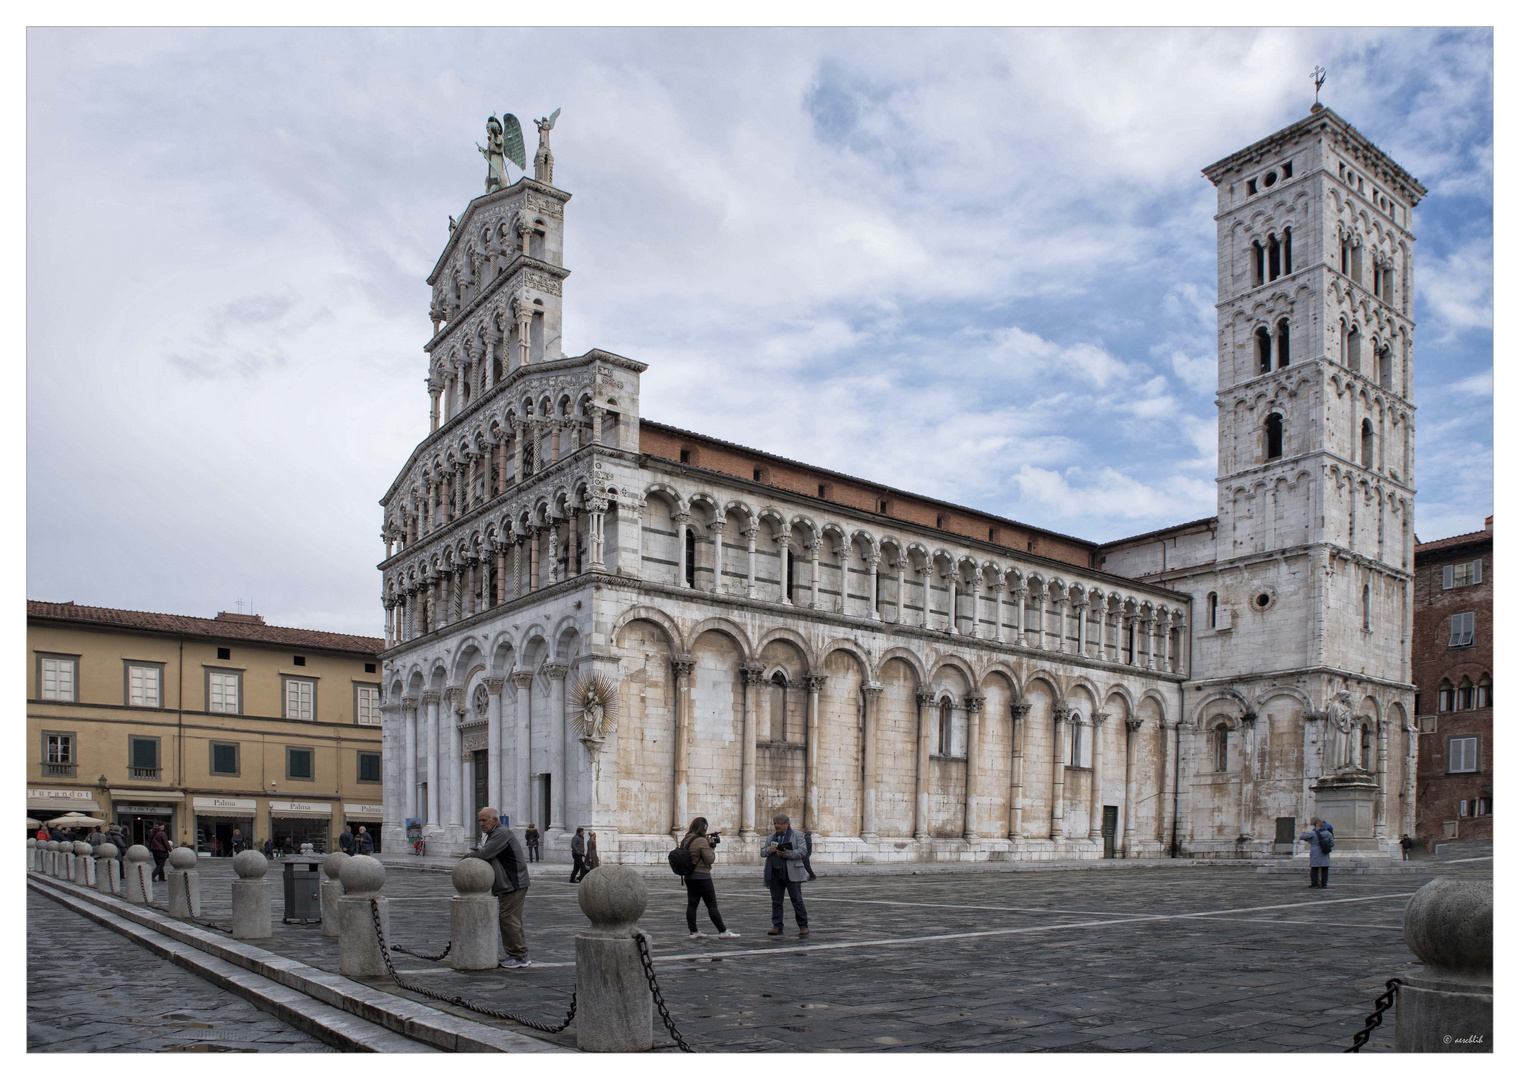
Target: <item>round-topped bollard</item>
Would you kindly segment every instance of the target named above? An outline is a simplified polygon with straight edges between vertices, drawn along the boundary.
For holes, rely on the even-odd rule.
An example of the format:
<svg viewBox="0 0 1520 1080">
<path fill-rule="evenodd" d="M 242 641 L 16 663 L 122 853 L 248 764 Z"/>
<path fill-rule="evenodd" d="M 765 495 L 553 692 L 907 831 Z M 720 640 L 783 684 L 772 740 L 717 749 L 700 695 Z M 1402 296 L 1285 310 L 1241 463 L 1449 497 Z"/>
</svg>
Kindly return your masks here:
<svg viewBox="0 0 1520 1080">
<path fill-rule="evenodd" d="M 146 905 L 151 903 L 153 891 L 153 883 L 149 866 L 152 861 L 152 856 L 148 848 L 139 844 L 129 846 L 125 856 L 125 866 L 123 870 L 125 890 L 125 899 L 130 903 Z"/>
<path fill-rule="evenodd" d="M 95 848 L 96 882 L 97 891 L 110 895 L 118 894 L 121 890 L 120 864 L 117 860 L 118 850 L 114 844 L 104 843 Z"/>
<path fill-rule="evenodd" d="M 82 841 L 76 841 L 72 843 L 73 861 L 73 879 L 74 883 L 83 887 L 88 887 L 93 884 L 92 877 L 93 863 L 92 859 L 93 849 L 89 843 Z"/>
<path fill-rule="evenodd" d="M 341 865 L 340 876 L 344 894 L 340 902 L 339 965 L 341 974 L 347 977 L 376 978 L 387 974 L 383 947 L 376 931 L 374 904 L 378 906 L 380 930 L 387 946 L 390 941 L 388 913 L 388 900 L 381 896 L 386 874 L 384 865 L 372 856 L 360 855 L 351 857 Z"/>
<path fill-rule="evenodd" d="M 1406 979 L 1396 998 L 1395 1045 L 1399 1052 L 1493 1052 L 1493 883 L 1437 878 L 1420 889 L 1407 905 L 1404 920 L 1404 943 L 1422 960 L 1424 970 Z"/>
<path fill-rule="evenodd" d="M 320 884 L 321 932 L 326 937 L 339 937 L 341 920 L 340 903 L 343 891 L 340 875 L 342 866 L 350 857 L 346 852 L 336 851 L 329 854 L 323 859 L 322 866 L 325 878 Z"/>
<path fill-rule="evenodd" d="M 196 852 L 188 846 L 180 846 L 171 850 L 168 857 L 167 887 L 168 891 L 168 912 L 173 918 L 195 918 L 200 914 L 199 893 L 199 872 L 195 870 L 199 859 Z"/>
<path fill-rule="evenodd" d="M 56 870 L 59 860 L 59 842 L 51 839 L 45 842 L 44 871 L 48 876 L 57 876 Z"/>
<path fill-rule="evenodd" d="M 459 861 L 451 874 L 455 893 L 450 902 L 450 964 L 457 970 L 486 970 L 497 966 L 500 943 L 499 904 L 490 892 L 495 880 L 495 870 L 489 862 L 473 857 L 467 857 Z"/>
<path fill-rule="evenodd" d="M 26 866 L 28 872 L 34 872 L 40 869 L 40 862 L 38 848 L 38 840 L 34 837 L 28 837 L 26 841 L 27 851 L 27 859 Z"/>
<path fill-rule="evenodd" d="M 586 1052 L 641 1052 L 651 1048 L 653 1039 L 653 999 L 642 967 L 636 924 L 648 905 L 648 890 L 642 877 L 631 866 L 603 865 L 581 880 L 578 892 L 579 905 L 593 925 L 576 935 L 577 1047 Z"/>
<path fill-rule="evenodd" d="M 253 940 L 266 939 L 272 936 L 271 905 L 268 886 L 265 879 L 268 869 L 268 861 L 262 853 L 250 849 L 237 853 L 233 859 L 233 868 L 238 877 L 232 884 L 232 936 L 240 940 Z"/>
</svg>

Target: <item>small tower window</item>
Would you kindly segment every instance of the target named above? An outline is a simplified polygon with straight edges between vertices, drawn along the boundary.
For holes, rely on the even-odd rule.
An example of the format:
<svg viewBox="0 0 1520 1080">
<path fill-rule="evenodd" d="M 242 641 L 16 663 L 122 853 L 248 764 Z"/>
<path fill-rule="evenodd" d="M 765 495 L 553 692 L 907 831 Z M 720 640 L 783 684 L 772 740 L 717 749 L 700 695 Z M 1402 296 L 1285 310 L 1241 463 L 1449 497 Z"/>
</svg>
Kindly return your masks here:
<svg viewBox="0 0 1520 1080">
<path fill-rule="evenodd" d="M 1361 246 L 1352 246 L 1350 254 L 1350 276 L 1358 285 L 1362 284 L 1363 279 L 1362 274 L 1363 250 Z"/>
<path fill-rule="evenodd" d="M 685 531 L 685 582 L 688 587 L 695 587 L 695 544 L 696 538 L 693 530 L 688 527 Z"/>
<path fill-rule="evenodd" d="M 1276 235 L 1269 235 L 1267 251 L 1268 273 L 1268 281 L 1276 280 L 1281 275 L 1281 247 Z"/>
<path fill-rule="evenodd" d="M 1290 159 L 1282 164 L 1282 178 L 1285 180 L 1290 179 L 1293 175 L 1293 163 Z"/>
<path fill-rule="evenodd" d="M 1345 275 L 1350 276 L 1350 260 L 1351 242 L 1348 238 L 1343 240 L 1341 247 L 1341 272 Z"/>
<path fill-rule="evenodd" d="M 1391 348 L 1385 344 L 1378 351 L 1378 370 L 1380 387 L 1391 390 L 1392 382 Z"/>
<path fill-rule="evenodd" d="M 1371 623 L 1372 619 L 1372 599 L 1371 588 L 1370 584 L 1364 584 L 1362 599 L 1362 629 L 1367 632 L 1372 629 Z"/>
<path fill-rule="evenodd" d="M 761 467 L 755 466 L 753 469 L 753 478 L 755 482 L 763 482 L 763 471 Z"/>
<path fill-rule="evenodd" d="M 945 756 L 949 756 L 951 752 L 952 721 L 952 707 L 950 701 L 946 700 L 941 702 L 939 713 L 938 740 L 938 754 Z"/>
<path fill-rule="evenodd" d="M 1285 317 L 1277 323 L 1277 367 L 1280 369 L 1288 366 L 1290 353 L 1289 322 Z"/>
<path fill-rule="evenodd" d="M 1270 333 L 1266 327 L 1259 327 L 1255 334 L 1258 358 L 1258 373 L 1267 373 L 1271 371 L 1272 353 L 1272 343 Z"/>
<path fill-rule="evenodd" d="M 988 540 L 992 543 L 997 543 L 999 539 L 997 527 L 989 527 L 988 534 Z"/>
<path fill-rule="evenodd" d="M 1285 275 L 1293 271 L 1291 240 L 1291 228 L 1285 227 L 1283 231 L 1282 248 L 1282 270 Z M 1285 177 L 1291 174 L 1285 171 Z"/>
<path fill-rule="evenodd" d="M 1218 597 L 1217 593 L 1211 592 L 1207 597 L 1208 626 L 1212 629 L 1217 627 L 1217 619 Z"/>
<path fill-rule="evenodd" d="M 1246 181 L 1248 195 L 1254 195 L 1258 193 L 1257 182 L 1254 178 Z"/>
<path fill-rule="evenodd" d="M 1223 723 L 1213 728 L 1211 746 L 1214 772 L 1225 772 L 1228 768 L 1228 729 Z"/>
<path fill-rule="evenodd" d="M 831 485 L 821 482 L 818 486 L 818 497 L 821 499 L 829 499 L 831 496 Z"/>
<path fill-rule="evenodd" d="M 1262 244 L 1258 241 L 1252 241 L 1252 278 L 1251 283 L 1253 287 L 1262 285 L 1265 281 L 1265 254 Z"/>
<path fill-rule="evenodd" d="M 943 514 L 938 514 L 936 517 L 936 528 L 941 530 L 946 529 L 947 515 Z"/>
<path fill-rule="evenodd" d="M 788 548 L 785 555 L 787 572 L 786 577 L 786 597 L 788 601 L 792 601 L 795 581 L 795 557 L 793 552 Z"/>
<path fill-rule="evenodd" d="M 1082 728 L 1079 715 L 1074 712 L 1071 718 L 1071 725 L 1069 755 L 1069 764 L 1079 768 L 1082 764 L 1082 742 L 1081 738 Z"/>
<path fill-rule="evenodd" d="M 1346 364 L 1349 369 L 1359 373 L 1361 369 L 1360 362 L 1360 352 L 1361 336 L 1358 328 L 1352 324 L 1346 335 Z"/>
<path fill-rule="evenodd" d="M 1269 415 L 1265 423 L 1266 459 L 1273 460 L 1282 457 L 1283 451 L 1283 419 L 1280 414 L 1274 413 Z"/>
<path fill-rule="evenodd" d="M 881 497 L 878 501 L 878 513 L 882 515 L 886 515 L 890 514 L 891 506 L 890 500 Z"/>
<path fill-rule="evenodd" d="M 1364 468 L 1371 469 L 1373 465 L 1373 447 L 1374 435 L 1372 423 L 1369 418 L 1363 418 L 1361 432 L 1361 463 Z"/>
<path fill-rule="evenodd" d="M 691 452 L 690 448 L 682 447 L 679 452 L 679 461 L 683 464 L 691 464 Z"/>
</svg>

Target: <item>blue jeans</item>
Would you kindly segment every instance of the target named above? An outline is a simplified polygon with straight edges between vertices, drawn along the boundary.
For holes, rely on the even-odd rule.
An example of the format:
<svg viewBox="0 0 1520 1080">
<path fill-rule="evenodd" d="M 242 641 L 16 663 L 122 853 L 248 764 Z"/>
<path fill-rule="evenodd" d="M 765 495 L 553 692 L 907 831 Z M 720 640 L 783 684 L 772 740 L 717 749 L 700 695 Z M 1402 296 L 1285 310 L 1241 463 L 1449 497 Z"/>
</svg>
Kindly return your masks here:
<svg viewBox="0 0 1520 1080">
<path fill-rule="evenodd" d="M 801 883 L 796 881 L 779 880 L 774 875 L 769 886 L 772 899 L 772 922 L 774 927 L 779 928 L 783 927 L 783 897 L 789 894 L 798 928 L 808 927 L 808 917 L 801 891 Z"/>
</svg>

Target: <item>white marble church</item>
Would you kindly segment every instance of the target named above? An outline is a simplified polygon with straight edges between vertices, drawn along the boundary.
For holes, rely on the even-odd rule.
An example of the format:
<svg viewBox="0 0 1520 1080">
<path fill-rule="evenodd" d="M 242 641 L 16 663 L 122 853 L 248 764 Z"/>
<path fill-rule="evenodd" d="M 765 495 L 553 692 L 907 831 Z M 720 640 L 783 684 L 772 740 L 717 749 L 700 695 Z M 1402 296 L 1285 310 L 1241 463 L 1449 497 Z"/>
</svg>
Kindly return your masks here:
<svg viewBox="0 0 1520 1080">
<path fill-rule="evenodd" d="M 383 497 L 385 851 L 401 851 L 412 818 L 435 854 L 463 853 L 483 804 L 544 832 L 549 859 L 564 859 L 575 827 L 595 831 L 604 860 L 658 862 L 695 814 L 726 835 L 719 861 L 753 859 L 775 810 L 814 831 L 816 860 L 869 862 L 1286 856 L 1311 813 L 1335 823 L 1338 851 L 1390 854 L 1414 820 L 1411 646 L 1413 547 L 1412 210 L 1426 189 L 1335 113 L 1317 105 L 1308 117 L 1204 169 L 1219 194 L 1219 491 L 1217 516 L 1109 544 L 1092 543 L 640 418 L 640 362 L 595 349 L 570 358 L 562 350 L 565 191 L 555 188 L 545 120 L 532 173 L 507 186 L 498 167 L 455 226 L 432 273 L 431 427 Z"/>
</svg>

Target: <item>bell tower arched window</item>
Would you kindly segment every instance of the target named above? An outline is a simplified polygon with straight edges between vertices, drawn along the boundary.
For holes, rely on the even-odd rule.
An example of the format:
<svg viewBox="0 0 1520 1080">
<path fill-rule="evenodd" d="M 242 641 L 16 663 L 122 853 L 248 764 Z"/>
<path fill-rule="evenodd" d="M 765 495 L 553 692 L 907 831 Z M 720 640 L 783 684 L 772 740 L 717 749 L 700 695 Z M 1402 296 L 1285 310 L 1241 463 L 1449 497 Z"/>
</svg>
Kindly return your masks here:
<svg viewBox="0 0 1520 1080">
<path fill-rule="evenodd" d="M 1370 584 L 1364 584 L 1362 598 L 1362 629 L 1369 632 L 1372 628 L 1372 597 Z"/>
<path fill-rule="evenodd" d="M 1364 468 L 1372 469 L 1373 464 L 1374 429 L 1370 418 L 1363 417 L 1361 428 L 1361 463 Z"/>
<path fill-rule="evenodd" d="M 1266 327 L 1259 327 L 1256 331 L 1255 336 L 1257 349 L 1258 369 L 1259 373 L 1266 373 L 1271 370 L 1272 352 L 1272 343 L 1270 333 Z"/>
<path fill-rule="evenodd" d="M 1253 241 L 1251 248 L 1251 286 L 1256 287 L 1265 283 L 1265 251 L 1260 241 Z"/>
<path fill-rule="evenodd" d="M 1286 317 L 1278 321 L 1276 338 L 1277 352 L 1277 365 L 1279 369 L 1287 367 L 1290 359 L 1290 344 L 1289 321 Z"/>
<path fill-rule="evenodd" d="M 689 526 L 685 531 L 684 543 L 685 547 L 685 584 L 690 588 L 695 588 L 695 533 Z"/>
<path fill-rule="evenodd" d="M 948 699 L 941 702 L 939 709 L 938 728 L 938 753 L 943 756 L 949 756 L 951 752 L 952 724 L 952 706 Z"/>
<path fill-rule="evenodd" d="M 1272 281 L 1277 279 L 1281 273 L 1281 246 L 1276 235 L 1269 235 L 1267 250 L 1268 280 Z"/>
<path fill-rule="evenodd" d="M 1361 372 L 1360 357 L 1360 347 L 1361 339 L 1358 327 L 1353 324 L 1346 333 L 1346 367 L 1355 372 Z"/>
<path fill-rule="evenodd" d="M 1279 458 L 1283 455 L 1283 420 L 1280 414 L 1274 413 L 1268 416 L 1265 425 L 1265 456 L 1267 460 L 1273 460 Z"/>
<path fill-rule="evenodd" d="M 1391 347 L 1384 343 L 1377 352 L 1378 362 L 1378 371 L 1379 385 L 1385 389 L 1392 389 L 1392 374 Z"/>
<path fill-rule="evenodd" d="M 1284 274 L 1291 273 L 1293 269 L 1292 262 L 1291 235 L 1291 228 L 1285 227 L 1283 231 L 1282 248 L 1282 269 Z"/>
</svg>

